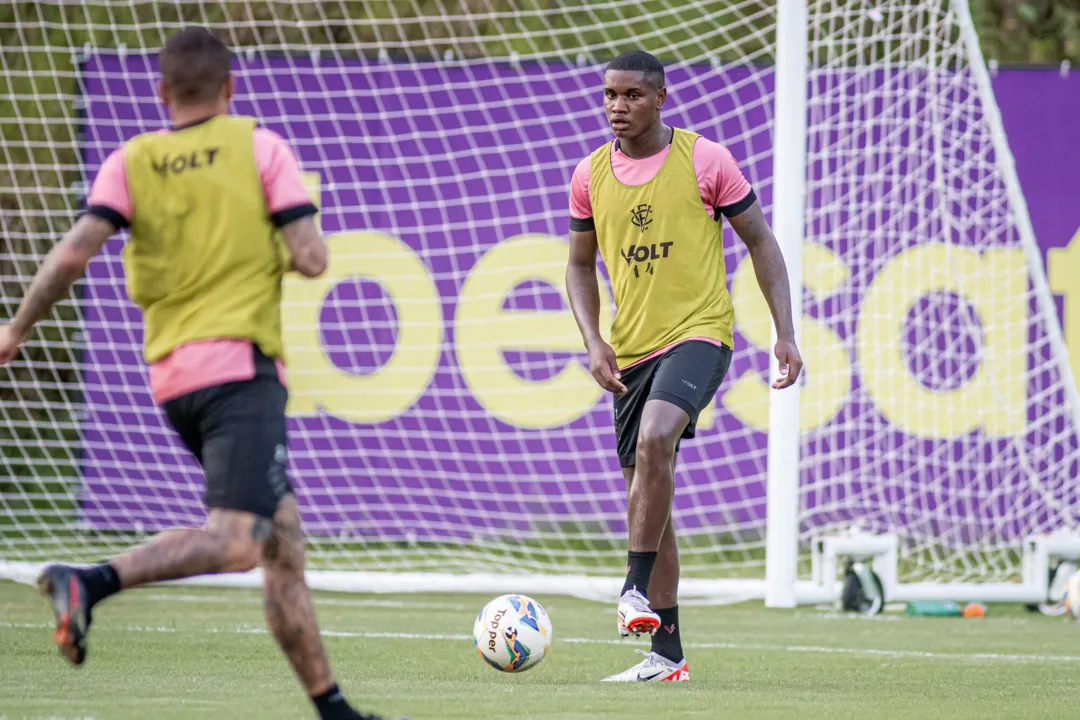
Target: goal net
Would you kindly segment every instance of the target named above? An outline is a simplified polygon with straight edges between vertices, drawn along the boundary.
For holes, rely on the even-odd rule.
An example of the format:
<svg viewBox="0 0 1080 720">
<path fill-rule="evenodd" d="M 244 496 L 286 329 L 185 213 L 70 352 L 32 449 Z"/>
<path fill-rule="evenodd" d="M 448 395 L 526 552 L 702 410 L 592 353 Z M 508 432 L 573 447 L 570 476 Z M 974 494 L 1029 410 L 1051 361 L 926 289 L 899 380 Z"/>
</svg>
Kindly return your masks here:
<svg viewBox="0 0 1080 720">
<path fill-rule="evenodd" d="M 104 157 L 125 140 L 169 122 L 155 96 L 156 53 L 169 33 L 190 23 L 210 26 L 235 50 L 235 109 L 288 138 L 301 160 L 331 251 L 331 269 L 319 280 L 286 279 L 284 316 L 289 382 L 290 471 L 309 537 L 310 565 L 345 588 L 445 587 L 452 578 L 533 578 L 548 591 L 583 592 L 592 577 L 606 590 L 623 571 L 626 493 L 615 455 L 610 399 L 590 379 L 564 292 L 569 181 L 576 163 L 611 137 L 602 115 L 602 68 L 618 52 L 644 47 L 668 66 L 666 121 L 726 144 L 757 192 L 765 213 L 805 216 L 801 342 L 808 372 L 800 397 L 801 437 L 768 437 L 770 318 L 744 249 L 728 227 L 724 237 L 737 321 L 735 355 L 726 381 L 679 458 L 674 514 L 685 576 L 714 592 L 720 581 L 760 596 L 764 574 L 766 450 L 771 441 L 799 453 L 799 548 L 819 534 L 853 528 L 899 536 L 902 580 L 1005 581 L 1018 579 L 1023 538 L 1075 524 L 1077 513 L 1075 395 L 1053 309 L 979 55 L 965 35 L 966 7 L 950 2 L 810 2 L 805 207 L 773 207 L 773 170 L 776 4 L 757 0 L 638 0 L 186 1 L 49 0 L 0 7 L 0 230 L 0 317 L 11 316 L 49 246 L 70 226 Z M 170 527 L 201 524 L 205 519 L 200 471 L 152 402 L 140 350 L 140 316 L 125 294 L 118 235 L 0 377 L 0 566 L 25 569 L 47 560 L 100 561 Z M 602 326 L 615 314 L 605 280 Z"/>
</svg>

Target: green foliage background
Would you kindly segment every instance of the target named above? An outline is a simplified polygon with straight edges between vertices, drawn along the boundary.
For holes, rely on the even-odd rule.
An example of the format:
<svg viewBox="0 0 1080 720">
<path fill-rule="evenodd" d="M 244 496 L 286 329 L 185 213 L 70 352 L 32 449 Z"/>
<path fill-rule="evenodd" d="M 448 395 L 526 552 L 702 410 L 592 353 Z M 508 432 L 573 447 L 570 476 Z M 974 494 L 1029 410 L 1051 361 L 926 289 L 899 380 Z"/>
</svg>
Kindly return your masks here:
<svg viewBox="0 0 1080 720">
<path fill-rule="evenodd" d="M 95 0 L 91 2 L 27 2 L 6 0 L 0 4 L 0 314 L 0 321 L 12 315 L 38 260 L 69 225 L 76 211 L 72 186 L 83 181 L 75 148 L 72 102 L 76 95 L 75 53 L 88 44 L 100 48 L 152 48 L 160 46 L 167 31 L 183 23 L 229 25 L 233 46 L 284 46 L 296 50 L 314 44 L 360 48 L 393 47 L 398 54 L 431 56 L 452 49 L 458 56 L 540 54 L 573 59 L 583 46 L 603 57 L 638 44 L 641 37 L 660 37 L 676 52 L 700 53 L 711 29 L 723 28 L 725 44 L 737 39 L 741 52 L 759 62 L 770 61 L 757 28 L 774 22 L 770 13 L 746 14 L 732 1 L 647 0 L 614 8 L 582 2 L 577 10 L 564 12 L 562 0 L 332 0 L 304 2 L 273 0 L 209 0 L 179 4 L 146 0 Z M 56 501 L 65 494 L 63 480 L 77 473 L 76 369 L 78 305 L 68 301 L 39 327 L 20 364 L 0 371 L 0 552 L 6 535 L 3 525 L 25 511 L 37 512 L 40 523 L 65 522 L 70 504 Z M 1080 62 L 1080 0 L 968 0 L 986 58 L 1008 64 Z M 440 18 L 420 23 L 416 17 Z"/>
</svg>

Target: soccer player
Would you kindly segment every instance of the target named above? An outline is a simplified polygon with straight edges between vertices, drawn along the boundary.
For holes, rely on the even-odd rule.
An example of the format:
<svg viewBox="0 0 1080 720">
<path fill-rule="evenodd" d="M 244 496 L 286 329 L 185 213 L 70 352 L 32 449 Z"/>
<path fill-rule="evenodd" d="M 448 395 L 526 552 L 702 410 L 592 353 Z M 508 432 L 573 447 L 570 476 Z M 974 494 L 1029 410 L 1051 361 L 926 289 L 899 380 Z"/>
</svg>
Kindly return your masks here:
<svg viewBox="0 0 1080 720">
<path fill-rule="evenodd" d="M 105 564 L 83 570 L 57 564 L 46 568 L 37 583 L 50 599 L 57 619 L 54 640 L 63 654 L 75 666 L 85 662 L 91 615 L 97 604 L 124 589 L 159 581 L 216 573 L 251 571 L 261 560 L 264 571 L 264 606 L 269 626 L 323 720 L 376 718 L 358 713 L 344 698 L 331 673 L 304 576 L 305 552 L 298 506 L 286 473 L 286 406 L 280 314 L 282 276 L 289 269 L 316 278 L 327 268 L 327 249 L 313 218 L 317 211 L 303 186 L 298 161 L 284 140 L 249 118 L 228 116 L 234 85 L 228 48 L 205 29 L 190 27 L 171 35 L 160 54 L 159 94 L 171 117 L 171 129 L 138 135 L 105 160 L 91 190 L 88 210 L 48 255 L 11 322 L 0 327 L 0 365 L 11 361 L 35 324 L 70 288 L 117 228 L 132 228 L 124 258 L 129 297 L 144 310 L 144 351 L 152 392 L 180 437 L 204 468 L 208 519 L 204 527 L 172 531 Z M 287 258 L 276 234 L 279 228 L 288 251 Z"/>
<path fill-rule="evenodd" d="M 712 399 L 728 368 L 732 354 L 733 310 L 726 284 L 721 218 L 726 218 L 749 249 L 758 282 L 769 304 L 778 334 L 775 350 L 783 375 L 772 386 L 781 389 L 795 384 L 802 365 L 793 330 L 789 287 L 783 257 L 753 192 L 726 148 L 689 131 L 663 125 L 660 114 L 666 98 L 663 64 L 643 50 L 622 54 L 607 66 L 604 76 L 604 110 L 615 137 L 577 165 L 570 189 L 570 255 L 566 275 L 569 300 L 588 352 L 590 369 L 599 385 L 614 394 L 614 421 L 618 455 L 628 490 L 629 564 L 617 611 L 619 635 L 652 634 L 652 651 L 637 665 L 605 681 L 689 681 L 689 670 L 681 645 L 677 600 L 679 557 L 671 515 L 674 486 L 674 467 L 680 439 L 694 437 L 698 415 Z M 609 344 L 602 339 L 598 325 L 599 293 L 595 262 L 598 248 L 611 277 L 617 309 Z"/>
</svg>

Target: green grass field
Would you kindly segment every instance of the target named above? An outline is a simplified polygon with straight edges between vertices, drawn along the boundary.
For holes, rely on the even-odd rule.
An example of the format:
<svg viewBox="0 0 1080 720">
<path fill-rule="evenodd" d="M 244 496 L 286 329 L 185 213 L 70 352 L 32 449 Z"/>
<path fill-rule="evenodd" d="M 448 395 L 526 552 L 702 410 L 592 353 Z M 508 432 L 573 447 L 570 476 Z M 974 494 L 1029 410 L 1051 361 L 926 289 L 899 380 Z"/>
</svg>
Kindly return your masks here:
<svg viewBox="0 0 1080 720">
<path fill-rule="evenodd" d="M 601 677 L 629 666 L 644 643 L 615 640 L 613 606 L 554 596 L 539 596 L 555 624 L 553 653 L 535 669 L 519 676 L 496 673 L 476 658 L 469 635 L 475 614 L 487 598 L 467 595 L 352 595 L 323 593 L 317 596 L 317 611 L 341 686 L 362 708 L 420 719 L 573 718 L 795 718 L 799 720 L 857 718 L 1058 718 L 1075 716 L 1080 691 L 1075 678 L 1080 665 L 1080 626 L 1063 619 L 1030 615 L 1015 607 L 992 607 L 986 620 L 912 618 L 889 614 L 871 620 L 813 610 L 765 611 L 759 603 L 725 607 L 685 606 L 681 614 L 693 678 L 689 685 L 612 686 L 599 683 Z M 98 608 L 88 663 L 78 670 L 65 665 L 50 643 L 51 614 L 42 598 L 30 587 L 0 581 L 0 718 L 311 718 L 315 716 L 263 625 L 258 592 L 164 586 L 127 593 Z"/>
</svg>

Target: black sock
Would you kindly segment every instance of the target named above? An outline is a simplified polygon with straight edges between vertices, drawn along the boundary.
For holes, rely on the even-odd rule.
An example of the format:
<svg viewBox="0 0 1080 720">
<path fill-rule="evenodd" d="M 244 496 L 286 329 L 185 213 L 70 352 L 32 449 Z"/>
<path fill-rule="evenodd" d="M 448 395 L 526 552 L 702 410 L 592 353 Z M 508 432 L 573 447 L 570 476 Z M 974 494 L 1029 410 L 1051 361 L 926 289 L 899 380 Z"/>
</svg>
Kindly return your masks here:
<svg viewBox="0 0 1080 720">
<path fill-rule="evenodd" d="M 636 588 L 643 596 L 647 597 L 647 590 L 652 570 L 657 556 L 657 552 L 639 552 L 629 551 L 628 556 L 628 565 L 627 574 L 621 594 L 632 588 Z"/>
<path fill-rule="evenodd" d="M 88 604 L 91 608 L 103 600 L 121 591 L 122 587 L 120 579 L 115 569 L 109 564 L 103 564 L 91 568 L 76 570 L 88 597 Z"/>
<path fill-rule="evenodd" d="M 661 623 L 659 628 L 653 633 L 651 651 L 673 662 L 678 663 L 684 659 L 678 620 L 678 605 L 671 608 L 662 609 L 652 608 L 659 615 Z"/>
<path fill-rule="evenodd" d="M 361 717 L 345 698 L 336 684 L 320 695 L 311 698 L 322 720 L 354 720 Z"/>
</svg>

